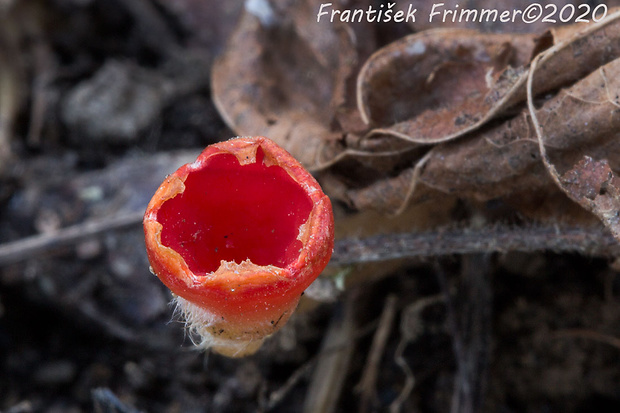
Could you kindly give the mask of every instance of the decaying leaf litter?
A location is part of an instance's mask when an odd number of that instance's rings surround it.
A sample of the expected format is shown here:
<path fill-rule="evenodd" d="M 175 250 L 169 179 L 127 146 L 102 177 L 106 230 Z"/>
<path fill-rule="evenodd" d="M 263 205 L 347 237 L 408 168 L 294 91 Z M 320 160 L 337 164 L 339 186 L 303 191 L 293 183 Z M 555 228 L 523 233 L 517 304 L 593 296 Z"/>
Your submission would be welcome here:
<path fill-rule="evenodd" d="M 413 187 L 418 183 L 445 193 L 485 200 L 536 190 L 552 191 L 550 178 L 541 161 L 532 116 L 544 127 L 544 145 L 568 168 L 586 153 L 594 158 L 609 157 L 610 165 L 617 165 L 615 145 L 619 119 L 615 95 L 620 39 L 619 12 L 612 10 L 607 18 L 598 23 L 554 28 L 535 34 L 493 34 L 461 29 L 429 30 L 407 36 L 383 47 L 368 57 L 358 45 L 368 43 L 347 38 L 327 43 L 322 54 L 338 54 L 346 58 L 328 60 L 315 52 L 299 50 L 300 58 L 288 59 L 272 55 L 271 40 L 283 35 L 264 29 L 256 19 L 247 24 L 241 22 L 225 53 L 215 65 L 213 77 L 214 97 L 230 126 L 241 135 L 257 129 L 274 137 L 312 169 L 320 170 L 343 183 L 333 195 L 350 203 L 357 209 L 373 208 L 386 211 L 400 211 L 417 197 Z M 294 87 L 282 87 L 281 75 L 294 73 L 293 66 L 302 62 L 319 67 L 307 84 L 294 83 Z M 537 98 L 538 109 L 532 115 L 526 104 L 529 65 L 536 57 L 538 62 L 530 93 Z M 291 114 L 277 110 L 290 101 L 300 102 Z M 323 36 L 336 37 L 341 28 L 334 23 Z M 301 38 L 291 44 L 304 44 L 311 50 L 311 40 Z M 273 62 L 286 67 L 276 69 L 264 62 Z M 356 89 L 343 94 L 340 89 L 352 88 L 353 81 Z"/>
<path fill-rule="evenodd" d="M 106 380 L 68 358 L 85 380 L 81 386 L 65 385 L 82 406 L 90 403 L 89 382 L 113 389 L 93 392 L 92 401 L 98 409 L 132 404 L 150 411 L 160 406 L 208 406 L 222 412 L 259 406 L 268 411 L 298 411 L 300 405 L 336 408 L 355 403 L 360 412 L 386 408 L 405 411 L 424 405 L 426 411 L 473 408 L 486 399 L 486 409 L 553 406 L 564 411 L 578 411 L 580 403 L 596 404 L 599 396 L 613 405 L 616 350 L 595 343 L 611 344 L 618 325 L 617 278 L 602 262 L 585 263 L 578 257 L 552 258 L 536 251 L 553 250 L 614 257 L 616 246 L 595 215 L 614 233 L 618 200 L 615 137 L 617 126 L 617 18 L 594 25 L 511 25 L 509 35 L 504 25 L 413 24 L 409 27 L 366 24 L 313 24 L 319 1 L 269 1 L 267 14 L 258 2 L 231 1 L 213 8 L 197 0 L 164 1 L 129 0 L 126 7 L 137 25 L 124 53 L 68 67 L 59 59 L 63 89 L 56 89 L 59 79 L 38 68 L 36 86 L 30 92 L 22 80 L 19 93 L 34 93 L 33 138 L 28 141 L 47 161 L 29 168 L 29 157 L 17 160 L 25 175 L 0 194 L 3 201 L 17 195 L 6 216 L 26 222 L 46 236 L 25 244 L 38 258 L 2 270 L 1 284 L 76 317 L 99 334 L 121 344 L 103 365 L 123 366 Z M 158 162 L 178 155 L 151 157 L 149 151 L 178 147 L 167 118 L 174 118 L 175 128 L 191 119 L 180 114 L 205 108 L 205 71 L 196 70 L 218 56 L 212 72 L 212 97 L 232 132 L 191 141 L 196 149 L 233 134 L 264 134 L 278 140 L 315 172 L 338 206 L 340 238 L 333 266 L 321 286 L 307 294 L 331 305 L 303 304 L 297 323 L 276 337 L 259 357 L 230 366 L 210 356 L 204 370 L 199 356 L 177 354 L 180 330 L 167 325 L 169 309 L 139 254 L 139 233 L 128 230 L 139 211 L 147 177 L 171 172 Z M 2 383 L 10 396 L 0 408 L 18 408 L 20 399 L 47 400 L 35 389 L 72 381 L 63 352 L 51 350 L 62 363 L 39 363 L 30 392 Z M 67 103 L 57 117 L 54 102 L 66 102 L 81 89 L 99 91 L 92 103 L 104 105 L 111 122 L 89 121 L 91 105 L 73 105 L 82 121 L 67 123 Z M 23 119 L 14 117 L 28 102 L 8 93 L 10 106 L 2 110 L 12 123 L 6 141 L 15 143 L 8 160 L 27 155 L 19 145 Z M 176 91 L 146 107 L 146 118 L 140 118 L 140 99 L 128 100 L 129 113 L 122 111 L 123 93 L 157 92 L 172 81 Z M 80 172 L 95 149 L 112 161 L 134 144 L 142 151 L 106 164 L 105 171 Z M 137 80 L 112 89 L 99 80 L 114 65 L 120 77 Z M 124 139 L 88 131 L 121 126 L 128 119 L 132 126 Z M 153 52 L 134 58 L 137 38 L 154 48 L 162 66 L 152 66 Z M 410 259 L 456 253 L 466 256 L 426 265 Z M 69 129 L 70 140 L 46 141 L 58 124 Z M 60 159 L 44 155 L 65 145 L 78 154 Z M 42 173 L 42 165 L 63 170 L 54 180 Z M 16 300 L 0 295 L 10 318 Z M 125 228 L 119 233 L 108 232 L 102 242 L 95 238 L 108 227 Z M 73 8 L 72 0 L 39 8 Z M 494 296 L 476 301 L 477 292 L 491 289 Z M 361 0 L 345 6 L 366 8 L 375 2 Z M 15 74 L 18 60 L 0 69 Z M 73 404 L 61 396 L 53 399 L 57 406 Z M 479 252 L 528 251 L 486 256 Z M 154 168 L 142 168 L 131 157 L 137 157 Z M 515 343 L 514 354 L 506 350 L 508 341 Z M 509 3 L 518 8 L 528 2 L 517 0 Z M 30 234 L 11 229 L 0 234 Z M 331 317 L 329 332 L 319 332 Z M 43 44 L 56 53 L 58 43 Z M 484 0 L 475 7 L 492 7 Z"/>

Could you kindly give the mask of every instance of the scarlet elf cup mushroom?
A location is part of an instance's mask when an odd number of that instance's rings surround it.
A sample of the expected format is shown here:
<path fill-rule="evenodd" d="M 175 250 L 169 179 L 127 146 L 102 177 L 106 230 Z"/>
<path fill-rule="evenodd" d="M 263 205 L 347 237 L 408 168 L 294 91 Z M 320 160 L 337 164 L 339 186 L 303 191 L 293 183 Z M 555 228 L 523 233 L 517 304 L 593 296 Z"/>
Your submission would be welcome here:
<path fill-rule="evenodd" d="M 178 306 L 188 324 L 201 338 L 198 345 L 231 357 L 240 357 L 254 353 L 261 345 L 264 339 L 282 327 L 294 311 L 303 292 L 322 271 L 330 259 L 334 243 L 333 215 L 330 201 L 311 174 L 287 152 L 265 137 L 239 137 L 207 147 L 194 163 L 184 165 L 165 179 L 149 203 L 144 218 L 146 248 L 152 270 L 173 293 Z"/>

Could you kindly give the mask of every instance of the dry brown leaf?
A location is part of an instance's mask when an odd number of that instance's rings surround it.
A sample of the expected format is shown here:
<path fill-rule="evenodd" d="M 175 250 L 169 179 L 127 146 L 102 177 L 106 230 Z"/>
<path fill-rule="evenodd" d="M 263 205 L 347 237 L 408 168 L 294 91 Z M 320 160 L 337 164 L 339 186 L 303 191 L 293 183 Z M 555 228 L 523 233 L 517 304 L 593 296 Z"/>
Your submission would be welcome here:
<path fill-rule="evenodd" d="M 266 135 L 284 147 L 306 165 L 313 165 L 324 141 L 338 139 L 343 135 L 338 123 L 347 124 L 345 101 L 352 100 L 353 92 L 351 85 L 359 63 L 358 50 L 373 46 L 362 30 L 357 30 L 352 26 L 328 21 L 316 22 L 316 12 L 320 3 L 314 0 L 302 2 L 281 0 L 269 3 L 274 7 L 265 13 L 270 18 L 261 17 L 245 11 L 225 53 L 214 65 L 212 81 L 214 101 L 228 125 L 240 135 Z"/>
<path fill-rule="evenodd" d="M 527 35 L 518 36 L 498 34 L 490 35 L 468 30 L 444 30 L 428 31 L 406 37 L 381 49 L 370 57 L 360 72 L 357 86 L 359 110 L 364 120 L 375 128 L 370 135 L 387 134 L 416 143 L 434 143 L 452 139 L 487 120 L 492 114 L 493 108 L 499 104 L 523 70 L 512 69 L 526 65 L 534 48 L 534 37 Z"/>
<path fill-rule="evenodd" d="M 535 109 L 531 88 L 540 57 L 533 61 L 527 81 L 528 97 L 527 104 L 532 120 L 543 163 L 553 180 L 562 191 L 578 204 L 598 217 L 618 241 L 620 241 L 620 180 L 611 169 L 607 160 L 597 161 L 586 155 L 561 177 L 557 170 L 556 165 L 552 163 L 546 149 L 545 140 L 545 133 Z M 593 89 L 605 90 L 606 100 L 613 106 L 608 112 L 608 117 L 618 119 L 620 112 L 620 81 L 617 72 L 620 66 L 620 58 L 604 66 L 586 79 L 594 79 Z M 614 75 L 609 81 L 607 75 Z M 615 130 L 610 134 L 614 135 Z"/>
<path fill-rule="evenodd" d="M 415 116 L 406 122 L 417 135 L 404 137 L 415 146 L 428 140 L 445 143 L 435 147 L 421 160 L 401 172 L 398 176 L 376 181 L 362 189 L 351 189 L 342 197 L 349 200 L 358 208 L 368 207 L 394 211 L 394 204 L 408 201 L 416 183 L 421 182 L 445 192 L 488 199 L 528 189 L 535 190 L 550 183 L 541 163 L 536 146 L 536 136 L 526 108 L 521 113 L 502 122 L 489 122 L 489 113 L 502 113 L 500 109 L 508 107 L 517 108 L 516 104 L 525 99 L 525 83 L 529 72 L 523 70 L 496 103 L 483 121 L 466 124 L 465 130 L 448 135 L 444 132 L 451 129 L 464 112 L 454 104 L 452 116 L 446 116 L 443 123 L 437 121 L 438 127 L 429 126 L 424 115 Z M 583 53 L 589 56 L 589 72 L 595 72 L 557 95 L 550 98 L 537 113 L 545 127 L 545 144 L 557 151 L 564 166 L 569 166 L 582 157 L 584 148 L 594 157 L 611 152 L 611 165 L 619 164 L 617 138 L 618 120 L 613 92 L 619 90 L 616 79 L 619 64 L 615 61 L 597 71 L 601 65 L 620 55 L 620 42 L 614 39 L 620 35 L 619 13 L 615 12 L 606 23 L 583 28 L 575 33 L 575 28 L 567 28 L 554 34 L 558 43 L 544 51 L 537 60 L 536 76 L 533 80 L 533 92 L 549 89 L 553 83 L 557 86 L 569 84 L 569 80 L 587 74 L 588 60 L 583 58 Z M 447 100 L 448 104 L 463 103 L 457 99 Z M 385 136 L 368 140 L 390 141 Z M 429 117 L 437 116 L 438 110 L 428 112 Z M 550 72 L 562 75 L 550 80 Z M 384 96 L 384 103 L 391 99 Z M 417 172 L 419 179 L 412 179 Z M 471 101 L 465 101 L 467 105 L 472 105 Z M 463 132 L 470 132 L 466 138 Z"/>
<path fill-rule="evenodd" d="M 551 181 L 541 161 L 535 127 L 532 123 L 529 109 L 525 108 L 519 115 L 500 124 L 480 131 L 469 137 L 435 146 L 417 167 L 419 177 L 414 179 L 415 167 L 407 169 L 397 177 L 386 181 L 379 181 L 360 191 L 352 190 L 346 195 L 360 209 L 368 207 L 393 211 L 398 202 L 405 202 L 414 180 L 444 192 L 483 200 L 487 200 L 526 190 L 533 191 L 548 186 Z M 598 158 L 608 158 L 612 165 L 620 166 L 620 102 L 618 95 L 620 88 L 620 58 L 600 68 L 568 89 L 563 90 L 535 111 L 535 115 L 544 132 L 544 143 L 560 168 L 566 170 L 583 157 L 584 152 Z"/>
<path fill-rule="evenodd" d="M 315 169 L 339 163 L 361 177 L 351 187 L 363 187 L 363 202 L 353 204 L 360 208 L 370 206 L 391 211 L 396 199 L 409 199 L 414 187 L 413 182 L 403 186 L 407 179 L 393 178 L 408 163 L 418 170 L 424 165 L 419 163 L 428 145 L 460 139 L 477 132 L 486 136 L 488 125 L 500 118 L 508 119 L 508 123 L 493 133 L 518 135 L 523 141 L 509 143 L 511 147 L 480 149 L 476 146 L 489 146 L 502 137 L 491 138 L 489 142 L 474 142 L 469 153 L 457 154 L 448 168 L 457 171 L 455 180 L 431 178 L 439 189 L 459 192 L 459 182 L 467 183 L 471 176 L 459 177 L 463 170 L 475 173 L 471 185 L 505 179 L 507 174 L 518 175 L 513 171 L 490 177 L 488 166 L 493 161 L 483 155 L 490 151 L 498 157 L 504 151 L 514 156 L 527 157 L 531 164 L 531 142 L 527 141 L 530 128 L 525 118 L 510 120 L 526 97 L 525 83 L 528 73 L 527 64 L 532 56 L 543 52 L 532 89 L 539 95 L 573 83 L 599 66 L 620 55 L 620 22 L 616 11 L 600 24 L 559 28 L 537 37 L 530 35 L 511 36 L 482 34 L 465 30 L 435 30 L 406 37 L 383 48 L 371 56 L 362 69 L 358 78 L 358 106 L 363 118 L 375 128 L 365 136 L 358 131 L 347 137 L 345 146 L 334 145 L 324 148 Z M 374 188 L 382 182 L 400 192 L 393 194 L 392 199 L 385 197 L 386 189 L 381 189 L 373 200 Z M 518 190 L 507 183 L 503 190 L 496 185 L 493 192 L 482 196 L 487 198 Z M 335 197 L 347 200 L 358 198 L 354 190 L 349 193 L 336 192 Z M 462 187 L 461 192 L 475 191 L 479 194 L 487 189 Z M 527 179 L 517 177 L 518 181 L 527 187 Z M 499 169 L 507 159 L 499 159 Z M 364 176 L 374 176 L 375 180 L 368 181 Z"/>
<path fill-rule="evenodd" d="M 475 196 L 480 199 L 490 199 L 529 188 L 533 189 L 548 184 L 549 179 L 541 162 L 536 134 L 527 109 L 523 109 L 521 114 L 494 127 L 481 131 L 470 138 L 449 143 L 435 147 L 420 178 L 425 184 L 449 193 L 457 192 L 462 195 Z M 620 165 L 620 115 L 617 97 L 610 95 L 614 91 L 620 91 L 620 58 L 597 70 L 571 87 L 562 91 L 547 101 L 535 114 L 544 131 L 544 143 L 562 169 L 567 169 L 583 156 L 583 150 L 595 157 L 608 157 L 613 165 Z"/>
<path fill-rule="evenodd" d="M 596 215 L 612 233 L 616 239 L 620 241 L 620 179 L 611 169 L 607 161 L 596 161 L 587 156 L 560 178 L 564 191 L 576 202 Z"/>
<path fill-rule="evenodd" d="M 369 59 L 361 70 L 358 81 L 358 105 L 363 117 L 375 128 L 368 136 L 387 135 L 420 144 L 443 142 L 457 138 L 478 128 L 492 119 L 504 114 L 506 110 L 525 100 L 525 82 L 528 73 L 527 66 L 534 51 L 541 52 L 540 48 L 550 47 L 540 61 L 533 89 L 536 96 L 573 82 L 620 55 L 620 17 L 617 12 L 598 24 L 586 26 L 575 25 L 550 31 L 538 39 L 531 35 L 480 34 L 470 31 L 434 30 L 406 37 L 380 50 Z"/>

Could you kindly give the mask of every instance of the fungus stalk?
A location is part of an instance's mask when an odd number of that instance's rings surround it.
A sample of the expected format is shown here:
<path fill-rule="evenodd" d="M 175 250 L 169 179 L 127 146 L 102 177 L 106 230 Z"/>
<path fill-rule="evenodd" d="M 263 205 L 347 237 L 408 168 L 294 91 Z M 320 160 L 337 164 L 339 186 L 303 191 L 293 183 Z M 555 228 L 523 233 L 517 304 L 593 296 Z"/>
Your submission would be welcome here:
<path fill-rule="evenodd" d="M 295 309 L 302 293 L 323 270 L 330 258 L 333 248 L 333 216 L 330 202 L 315 179 L 289 154 L 265 137 L 242 137 L 208 146 L 194 163 L 185 165 L 166 178 L 149 203 L 144 218 L 144 226 L 147 251 L 152 270 L 173 293 L 178 307 L 190 328 L 201 337 L 197 345 L 230 357 L 240 357 L 254 353 L 266 338 L 284 325 Z"/>

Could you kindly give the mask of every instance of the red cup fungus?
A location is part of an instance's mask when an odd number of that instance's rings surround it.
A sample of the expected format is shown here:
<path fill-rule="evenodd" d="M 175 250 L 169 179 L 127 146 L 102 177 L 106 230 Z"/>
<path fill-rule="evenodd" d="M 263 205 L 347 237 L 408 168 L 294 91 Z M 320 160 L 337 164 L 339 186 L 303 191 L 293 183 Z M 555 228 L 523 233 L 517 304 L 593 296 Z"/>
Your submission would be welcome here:
<path fill-rule="evenodd" d="M 179 309 L 185 318 L 189 327 L 202 338 L 196 344 L 230 357 L 240 357 L 254 353 L 261 345 L 264 339 L 282 327 L 294 311 L 303 292 L 320 274 L 330 259 L 334 242 L 332 205 L 311 174 L 287 152 L 265 137 L 239 137 L 207 147 L 194 163 L 184 165 L 165 179 L 149 203 L 144 218 L 146 248 L 152 270 L 173 293 Z"/>

